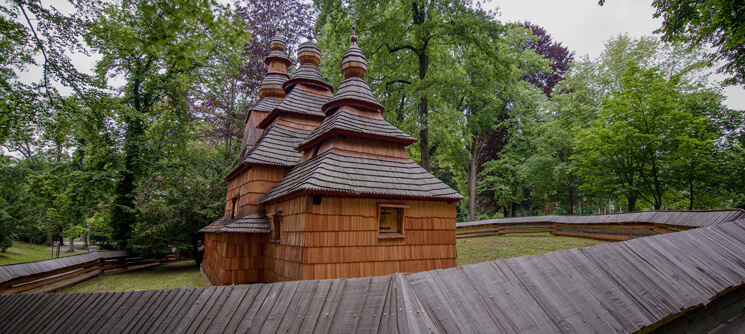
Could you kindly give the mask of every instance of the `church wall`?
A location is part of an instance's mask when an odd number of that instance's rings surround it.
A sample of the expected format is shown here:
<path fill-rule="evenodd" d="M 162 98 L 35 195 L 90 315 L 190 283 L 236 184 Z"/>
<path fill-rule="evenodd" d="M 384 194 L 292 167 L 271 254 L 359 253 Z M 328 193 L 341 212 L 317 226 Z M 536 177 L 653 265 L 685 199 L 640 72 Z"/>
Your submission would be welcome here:
<path fill-rule="evenodd" d="M 266 278 L 268 282 L 306 279 L 320 279 L 385 275 L 397 272 L 407 273 L 452 267 L 456 266 L 455 231 L 456 204 L 436 201 L 403 201 L 323 197 L 320 205 L 314 205 L 312 196 L 304 196 L 269 206 L 266 212 L 282 210 L 281 237 L 280 243 L 273 243 L 265 248 Z M 403 233 L 404 238 L 379 238 L 378 225 L 379 203 L 398 203 L 410 206 L 404 210 Z"/>
<path fill-rule="evenodd" d="M 226 233 L 205 233 L 205 251 L 202 266 L 202 270 L 213 285 L 221 285 L 244 284 L 264 281 L 263 272 L 264 265 L 263 246 L 268 238 L 268 234 Z"/>
<path fill-rule="evenodd" d="M 260 199 L 266 191 L 280 181 L 286 173 L 285 168 L 273 167 L 253 166 L 240 174 L 229 182 L 227 199 L 225 209 L 225 216 L 230 218 L 233 210 L 233 199 L 237 199 L 238 205 L 238 209 L 236 217 L 239 217 L 261 211 L 259 203 Z"/>

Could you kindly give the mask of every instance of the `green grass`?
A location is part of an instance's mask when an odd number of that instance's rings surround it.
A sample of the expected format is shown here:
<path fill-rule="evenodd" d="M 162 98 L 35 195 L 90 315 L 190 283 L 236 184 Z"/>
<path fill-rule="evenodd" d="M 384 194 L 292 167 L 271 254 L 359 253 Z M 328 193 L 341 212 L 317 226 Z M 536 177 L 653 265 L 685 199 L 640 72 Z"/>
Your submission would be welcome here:
<path fill-rule="evenodd" d="M 44 245 L 39 245 L 17 241 L 13 241 L 13 245 L 4 252 L 0 252 L 0 265 L 4 265 L 18 263 L 29 262 L 50 259 L 51 257 L 51 251 L 47 250 L 48 247 Z M 60 257 L 72 255 L 81 253 L 66 253 L 67 246 L 63 246 L 60 252 Z"/>
<path fill-rule="evenodd" d="M 465 265 L 500 259 L 532 255 L 555 251 L 601 244 L 606 242 L 591 239 L 559 236 L 553 236 L 547 233 L 482 237 L 462 239 L 457 239 L 458 265 Z M 60 290 L 59 293 L 121 291 L 148 289 L 162 289 L 204 287 L 199 271 L 193 261 L 183 261 L 163 264 L 158 266 L 124 273 L 105 274 L 73 286 Z"/>
<path fill-rule="evenodd" d="M 193 261 L 180 261 L 167 263 L 157 266 L 128 272 L 107 274 L 101 275 L 73 286 L 57 291 L 61 293 L 90 292 L 121 291 L 126 291 L 146 289 L 167 289 L 182 288 L 203 287 L 205 286 L 200 276 L 199 269 Z"/>
<path fill-rule="evenodd" d="M 548 233 L 536 233 L 532 234 L 518 234 L 457 239 L 458 265 L 460 266 L 473 264 L 501 259 L 540 254 L 555 251 L 591 246 L 606 243 L 605 241 L 583 238 L 559 236 L 554 236 Z"/>

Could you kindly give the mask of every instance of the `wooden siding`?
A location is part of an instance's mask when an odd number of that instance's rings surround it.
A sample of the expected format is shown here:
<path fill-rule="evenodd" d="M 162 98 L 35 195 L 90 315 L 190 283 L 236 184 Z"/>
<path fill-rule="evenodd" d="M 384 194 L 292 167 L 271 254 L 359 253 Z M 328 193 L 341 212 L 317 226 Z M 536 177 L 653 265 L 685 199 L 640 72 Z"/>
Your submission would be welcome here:
<path fill-rule="evenodd" d="M 96 333 L 210 333 L 231 332 L 406 333 L 547 333 L 645 333 L 654 331 L 727 298 L 745 284 L 745 219 L 709 227 L 609 244 L 406 275 L 395 275 L 349 279 L 319 280 L 223 287 L 98 293 L 14 295 L 0 296 L 0 333 L 42 333 L 63 332 Z"/>
<path fill-rule="evenodd" d="M 378 224 L 378 205 L 382 200 L 324 197 L 319 205 L 314 205 L 312 196 L 303 196 L 268 206 L 266 212 L 281 212 L 282 226 L 282 237 L 279 243 L 271 243 L 266 246 L 267 281 L 302 280 L 385 275 L 400 272 L 408 273 L 436 269 L 449 268 L 456 265 L 455 235 L 455 204 L 435 201 L 396 201 L 405 205 L 404 238 L 390 239 L 379 239 Z"/>
<path fill-rule="evenodd" d="M 264 266 L 263 245 L 268 239 L 268 234 L 232 233 L 205 233 L 205 251 L 201 268 L 211 283 L 215 285 L 243 284 L 263 281 L 263 270 Z"/>
<path fill-rule="evenodd" d="M 286 169 L 259 166 L 255 166 L 244 171 L 237 177 L 229 181 L 227 199 L 225 209 L 225 216 L 230 218 L 233 210 L 232 201 L 235 198 L 239 198 L 238 212 L 236 218 L 261 211 L 258 201 L 266 191 L 280 181 L 286 173 Z"/>

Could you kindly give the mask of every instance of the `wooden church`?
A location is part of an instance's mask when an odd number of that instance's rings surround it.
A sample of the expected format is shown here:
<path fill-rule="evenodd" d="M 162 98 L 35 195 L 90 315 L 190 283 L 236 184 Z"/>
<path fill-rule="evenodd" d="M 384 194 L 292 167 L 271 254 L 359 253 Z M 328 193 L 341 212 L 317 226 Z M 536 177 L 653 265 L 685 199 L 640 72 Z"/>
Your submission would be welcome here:
<path fill-rule="evenodd" d="M 224 217 L 205 227 L 205 251 L 202 269 L 204 276 L 214 285 L 375 276 L 397 273 L 410 273 L 456 266 L 455 230 L 456 204 L 463 197 L 410 159 L 404 147 L 417 140 L 383 119 L 384 107 L 376 100 L 364 78 L 367 71 L 366 58 L 357 45 L 357 36 L 351 35 L 351 45 L 343 57 L 341 69 L 345 78 L 334 95 L 334 88 L 324 80 L 319 69 L 321 50 L 311 39 L 300 45 L 297 55 L 298 65 L 291 78 L 287 75 L 291 61 L 286 54 L 283 38 L 277 33 L 270 43 L 271 52 L 265 60 L 268 69 L 259 93 L 261 100 L 248 112 L 239 164 L 225 177 L 229 184 Z"/>

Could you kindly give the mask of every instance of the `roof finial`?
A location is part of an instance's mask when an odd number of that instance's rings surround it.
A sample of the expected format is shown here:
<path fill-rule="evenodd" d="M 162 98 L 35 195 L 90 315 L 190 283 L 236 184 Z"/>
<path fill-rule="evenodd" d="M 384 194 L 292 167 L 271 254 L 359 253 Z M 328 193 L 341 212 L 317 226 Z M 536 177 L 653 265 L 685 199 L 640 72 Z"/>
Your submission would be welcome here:
<path fill-rule="evenodd" d="M 352 43 L 356 43 L 358 40 L 358 38 L 356 34 L 356 25 L 353 25 L 352 28 L 352 34 L 350 38 Z"/>

